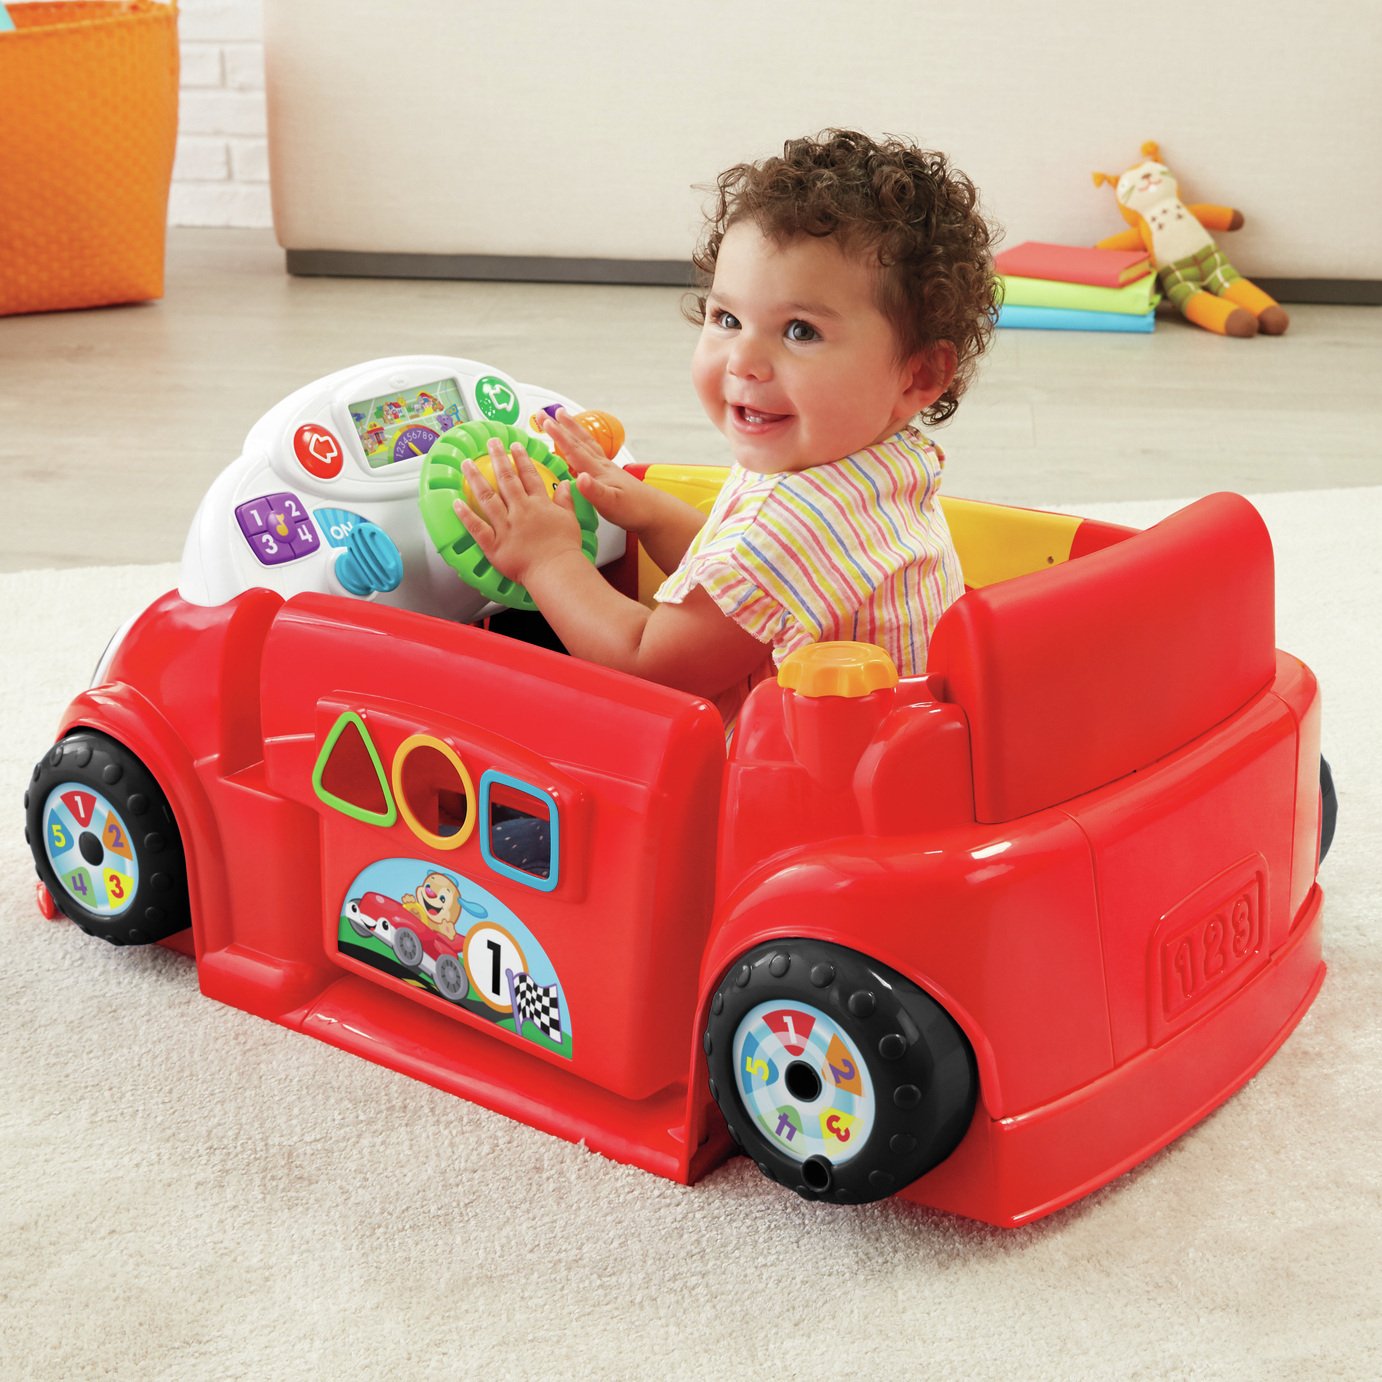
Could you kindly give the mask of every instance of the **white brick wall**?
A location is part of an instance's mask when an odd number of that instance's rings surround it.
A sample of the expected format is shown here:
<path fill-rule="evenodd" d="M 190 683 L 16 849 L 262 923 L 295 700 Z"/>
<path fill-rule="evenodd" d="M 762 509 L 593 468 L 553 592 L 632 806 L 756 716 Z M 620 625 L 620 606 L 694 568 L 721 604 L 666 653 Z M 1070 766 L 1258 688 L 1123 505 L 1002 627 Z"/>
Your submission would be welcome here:
<path fill-rule="evenodd" d="M 179 133 L 169 208 L 169 222 L 174 225 L 267 227 L 271 224 L 268 173 L 260 0 L 181 0 L 179 19 L 181 62 Z"/>

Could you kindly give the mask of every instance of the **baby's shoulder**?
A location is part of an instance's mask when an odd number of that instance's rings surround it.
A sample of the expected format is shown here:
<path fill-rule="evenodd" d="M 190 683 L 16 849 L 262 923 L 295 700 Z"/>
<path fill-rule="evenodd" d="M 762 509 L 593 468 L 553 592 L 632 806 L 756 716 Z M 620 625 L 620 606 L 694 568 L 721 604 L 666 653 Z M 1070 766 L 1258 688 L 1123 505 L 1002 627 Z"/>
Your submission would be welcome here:
<path fill-rule="evenodd" d="M 945 453 L 939 444 L 914 426 L 909 425 L 871 451 L 886 463 L 900 463 L 904 465 L 919 465 L 926 469 L 940 470 L 945 464 Z"/>
<path fill-rule="evenodd" d="M 936 443 L 916 429 L 909 426 L 888 439 L 834 461 L 781 477 L 780 496 L 799 496 L 809 494 L 842 494 L 858 491 L 882 499 L 896 494 L 911 495 L 918 489 L 930 488 L 938 482 L 945 463 L 944 453 Z"/>

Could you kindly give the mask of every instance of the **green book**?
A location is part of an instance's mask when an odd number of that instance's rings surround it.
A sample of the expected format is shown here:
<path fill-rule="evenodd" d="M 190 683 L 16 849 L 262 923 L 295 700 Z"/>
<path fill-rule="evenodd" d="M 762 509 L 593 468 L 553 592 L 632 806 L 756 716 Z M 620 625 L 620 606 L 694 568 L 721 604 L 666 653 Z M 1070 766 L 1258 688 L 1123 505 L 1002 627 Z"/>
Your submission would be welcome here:
<path fill-rule="evenodd" d="M 1016 306 L 1061 308 L 1071 310 L 1143 315 L 1154 309 L 1161 296 L 1156 275 L 1149 274 L 1122 287 L 1099 287 L 1060 281 L 1012 276 L 1000 276 L 1004 287 L 1004 302 Z"/>

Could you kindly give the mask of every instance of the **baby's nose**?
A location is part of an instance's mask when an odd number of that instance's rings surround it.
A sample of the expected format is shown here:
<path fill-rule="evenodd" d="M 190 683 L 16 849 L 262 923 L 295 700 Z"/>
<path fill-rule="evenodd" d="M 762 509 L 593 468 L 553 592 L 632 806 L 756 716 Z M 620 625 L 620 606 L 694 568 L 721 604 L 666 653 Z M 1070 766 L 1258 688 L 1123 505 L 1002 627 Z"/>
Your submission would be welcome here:
<path fill-rule="evenodd" d="M 770 355 L 761 342 L 745 333 L 741 333 L 732 346 L 729 361 L 730 372 L 738 378 L 766 379 L 771 376 L 772 370 Z"/>

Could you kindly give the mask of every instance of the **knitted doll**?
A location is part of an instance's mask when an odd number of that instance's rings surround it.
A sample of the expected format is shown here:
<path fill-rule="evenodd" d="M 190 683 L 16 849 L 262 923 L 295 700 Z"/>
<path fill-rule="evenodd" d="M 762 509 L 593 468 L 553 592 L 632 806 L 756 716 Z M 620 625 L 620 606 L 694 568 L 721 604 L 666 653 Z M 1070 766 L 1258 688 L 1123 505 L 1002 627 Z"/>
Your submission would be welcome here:
<path fill-rule="evenodd" d="M 1205 228 L 1236 231 L 1245 221 L 1240 210 L 1209 204 L 1184 205 L 1178 195 L 1178 184 L 1166 166 L 1159 161 L 1159 145 L 1150 140 L 1140 149 L 1146 160 L 1117 176 L 1099 172 L 1093 174 L 1094 185 L 1115 184 L 1120 211 L 1131 228 L 1098 242 L 1099 248 L 1146 249 L 1158 274 L 1163 291 L 1188 320 L 1211 331 L 1232 336 L 1279 335 L 1287 331 L 1289 316 L 1273 299 L 1234 269 Z"/>

